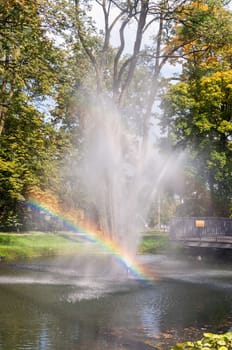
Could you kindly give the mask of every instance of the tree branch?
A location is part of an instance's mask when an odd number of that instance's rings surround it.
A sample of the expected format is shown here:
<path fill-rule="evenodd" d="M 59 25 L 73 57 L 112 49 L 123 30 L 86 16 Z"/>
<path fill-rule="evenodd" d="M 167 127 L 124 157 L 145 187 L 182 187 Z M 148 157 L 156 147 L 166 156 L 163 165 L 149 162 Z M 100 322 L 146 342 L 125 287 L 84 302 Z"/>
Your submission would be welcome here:
<path fill-rule="evenodd" d="M 121 106 L 124 102 L 125 93 L 130 84 L 133 77 L 134 72 L 136 65 L 138 57 L 138 54 L 140 50 L 143 34 L 143 30 L 146 23 L 146 21 L 148 10 L 148 4 L 149 4 L 148 0 L 141 0 L 141 9 L 139 17 L 139 20 L 137 28 L 136 37 L 134 45 L 133 54 L 131 58 L 130 65 L 129 67 L 127 76 L 124 83 L 122 87 L 122 90 L 119 99 L 119 103 Z"/>

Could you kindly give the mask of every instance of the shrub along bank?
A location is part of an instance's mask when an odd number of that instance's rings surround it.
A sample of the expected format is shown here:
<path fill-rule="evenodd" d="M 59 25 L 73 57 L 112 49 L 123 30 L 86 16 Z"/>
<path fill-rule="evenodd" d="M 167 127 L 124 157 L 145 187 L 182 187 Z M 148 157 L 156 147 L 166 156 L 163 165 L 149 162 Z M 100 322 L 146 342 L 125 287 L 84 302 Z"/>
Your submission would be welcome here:
<path fill-rule="evenodd" d="M 231 350 L 232 348 L 232 332 L 227 332 L 229 333 L 221 334 L 221 335 L 209 333 L 205 333 L 202 339 L 194 342 L 190 341 L 184 342 L 185 343 L 180 343 L 170 349 L 173 350 Z"/>

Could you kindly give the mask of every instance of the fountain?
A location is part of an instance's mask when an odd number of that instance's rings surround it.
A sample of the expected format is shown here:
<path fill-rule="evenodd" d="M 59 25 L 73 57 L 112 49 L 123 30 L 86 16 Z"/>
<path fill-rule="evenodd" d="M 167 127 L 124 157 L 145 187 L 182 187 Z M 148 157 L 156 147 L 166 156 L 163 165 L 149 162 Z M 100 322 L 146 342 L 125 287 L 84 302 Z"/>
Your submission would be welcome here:
<path fill-rule="evenodd" d="M 139 239 L 140 232 L 145 228 L 140 216 L 146 217 L 149 206 L 149 199 L 154 181 L 150 181 L 154 175 L 152 169 L 152 159 L 143 154 L 141 150 L 141 146 L 135 136 L 128 133 L 120 115 L 109 103 L 101 102 L 89 109 L 84 140 L 84 157 L 81 169 L 81 174 L 82 184 L 88 193 L 88 197 L 96 209 L 100 228 L 106 236 L 119 243 L 125 250 L 129 249 L 131 252 L 135 252 Z"/>
<path fill-rule="evenodd" d="M 69 263 L 79 271 L 79 276 L 89 278 L 95 277 L 113 280 L 133 278 L 141 280 L 154 280 L 154 271 L 148 271 L 141 262 L 137 255 L 138 248 L 146 223 L 151 204 L 158 199 L 163 187 L 167 181 L 174 181 L 175 173 L 183 154 L 178 157 L 171 155 L 167 157 L 161 156 L 149 140 L 145 140 L 128 130 L 126 120 L 109 99 L 104 96 L 86 97 L 84 106 L 81 112 L 84 117 L 84 122 L 82 126 L 83 136 L 77 159 L 68 160 L 66 171 L 75 180 L 72 188 L 77 187 L 77 191 L 74 190 L 72 200 L 77 201 L 76 193 L 84 192 L 84 202 L 87 214 L 81 223 L 72 216 L 72 211 L 66 212 L 54 204 L 55 200 L 44 195 L 42 199 L 31 198 L 28 204 L 41 213 L 54 217 L 54 219 L 65 223 L 65 227 L 80 233 L 83 240 L 87 240 L 86 247 L 83 247 L 81 256 L 72 258 L 74 263 Z"/>
<path fill-rule="evenodd" d="M 167 176 L 170 166 L 174 167 L 178 162 L 171 157 L 162 160 L 152 144 L 129 132 L 123 117 L 108 99 L 99 96 L 88 100 L 84 111 L 85 119 L 83 143 L 83 156 L 76 172 L 76 176 L 81 187 L 86 194 L 88 205 L 94 212 L 94 222 L 96 232 L 100 232 L 100 241 L 104 243 L 109 252 L 121 257 L 124 263 L 124 269 L 132 270 L 141 236 L 145 228 L 146 219 L 148 215 L 152 201 L 154 201 L 161 184 Z M 138 271 L 137 275 L 144 273 Z M 113 271 L 115 271 L 115 261 L 114 266 Z M 98 241 L 99 233 L 96 239 Z"/>

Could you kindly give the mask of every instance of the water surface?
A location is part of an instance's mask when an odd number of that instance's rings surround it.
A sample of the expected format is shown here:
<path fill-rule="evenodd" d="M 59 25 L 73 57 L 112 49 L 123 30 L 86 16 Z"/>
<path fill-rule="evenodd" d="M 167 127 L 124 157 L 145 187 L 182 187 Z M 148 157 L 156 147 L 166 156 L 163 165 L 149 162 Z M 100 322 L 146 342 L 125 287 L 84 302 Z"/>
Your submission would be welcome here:
<path fill-rule="evenodd" d="M 153 349 L 158 342 L 165 347 L 177 340 L 187 340 L 186 337 L 202 335 L 204 331 L 227 331 L 231 328 L 232 300 L 232 275 L 231 266 L 224 264 L 206 264 L 195 260 L 190 262 L 169 259 L 163 256 L 156 257 L 141 257 L 142 263 L 149 263 L 160 276 L 154 284 L 144 284 L 139 281 L 120 279 L 113 280 L 106 275 L 101 265 L 102 274 L 97 274 L 95 269 L 86 271 L 86 277 L 82 268 L 81 259 L 63 260 L 53 259 L 8 265 L 0 264 L 0 350 L 18 350 L 33 349 L 37 350 L 72 349 L 84 350 L 91 349 Z"/>

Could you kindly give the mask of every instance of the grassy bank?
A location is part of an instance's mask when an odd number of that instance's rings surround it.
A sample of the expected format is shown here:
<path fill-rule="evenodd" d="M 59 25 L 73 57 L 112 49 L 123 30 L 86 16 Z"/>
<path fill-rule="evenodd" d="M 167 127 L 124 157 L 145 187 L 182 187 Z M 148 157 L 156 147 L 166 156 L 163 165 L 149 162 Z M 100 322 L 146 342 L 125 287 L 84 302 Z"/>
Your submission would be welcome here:
<path fill-rule="evenodd" d="M 0 233 L 0 257 L 3 257 L 7 261 L 12 261 L 18 259 L 29 259 L 38 256 L 45 256 L 73 254 L 82 251 L 83 247 L 82 244 L 74 234 L 62 233 L 27 232 L 29 233 L 22 233 L 18 234 L 14 233 Z M 161 232 L 150 232 L 145 234 L 139 248 L 139 254 L 150 254 L 161 253 L 168 249 L 169 243 L 167 233 Z"/>
<path fill-rule="evenodd" d="M 29 232 L 29 233 L 20 234 L 8 233 L 0 233 L 0 256 L 5 258 L 3 259 L 9 261 L 24 258 L 32 258 L 38 256 L 47 256 L 67 254 L 75 253 L 80 250 L 81 243 L 71 235 L 61 235 L 50 233 Z"/>
<path fill-rule="evenodd" d="M 167 232 L 153 231 L 149 231 L 149 232 L 145 234 L 141 242 L 139 249 L 139 253 L 144 254 L 153 254 L 162 253 L 166 251 L 170 248 L 170 244 Z"/>

